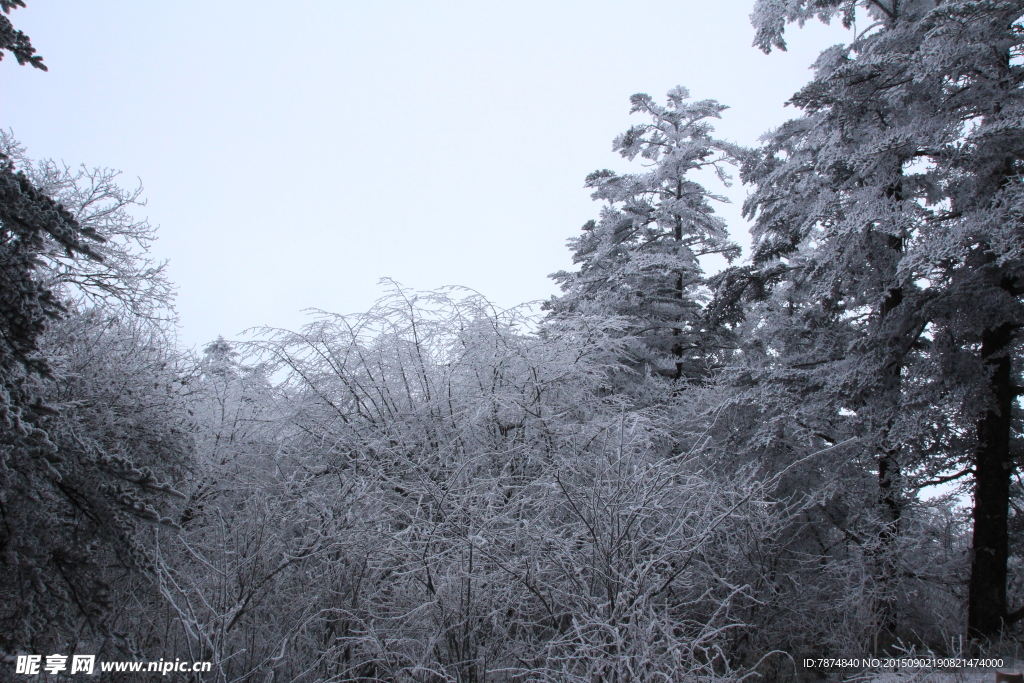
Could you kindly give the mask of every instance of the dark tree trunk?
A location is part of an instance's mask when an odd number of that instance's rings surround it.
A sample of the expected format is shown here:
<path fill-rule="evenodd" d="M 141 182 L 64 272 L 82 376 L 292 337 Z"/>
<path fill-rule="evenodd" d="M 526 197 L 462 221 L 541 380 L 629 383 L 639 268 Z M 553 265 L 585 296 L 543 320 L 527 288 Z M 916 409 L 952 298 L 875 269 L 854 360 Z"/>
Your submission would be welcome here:
<path fill-rule="evenodd" d="M 881 593 L 877 607 L 877 627 L 873 648 L 875 652 L 883 652 L 897 642 L 898 612 L 895 590 L 898 574 L 898 544 L 902 514 L 902 474 L 899 461 L 900 445 L 892 442 L 892 427 L 899 407 L 901 386 L 902 356 L 898 354 L 889 359 L 883 370 L 882 386 L 876 401 L 885 421 L 877 434 L 878 500 L 880 521 L 878 554 L 875 559 Z M 902 303 L 903 293 L 902 288 L 893 288 L 887 292 L 880 309 L 880 318 L 884 321 L 894 309 Z"/>
<path fill-rule="evenodd" d="M 673 347 L 672 352 L 676 359 L 673 379 L 680 380 L 683 374 L 682 347 L 680 339 L 682 334 L 682 328 L 673 328 L 673 335 L 678 338 Z M 683 275 L 680 271 L 677 275 L 674 294 L 676 299 L 681 302 L 684 294 Z M 678 249 L 682 241 L 682 220 L 677 216 L 674 228 L 674 238 Z M 676 199 L 682 197 L 682 186 L 679 182 L 676 189 Z"/>
<path fill-rule="evenodd" d="M 876 437 L 876 453 L 878 477 L 878 503 L 881 526 L 879 530 L 879 544 L 876 569 L 881 591 L 877 607 L 877 626 L 873 648 L 875 652 L 885 651 L 897 642 L 898 610 L 895 587 L 898 577 L 898 545 L 902 512 L 903 486 L 900 462 L 900 444 L 893 442 L 892 431 L 901 401 L 903 354 L 899 349 L 901 340 L 890 340 L 885 345 L 886 360 L 882 370 L 881 390 L 876 398 L 876 406 L 882 417 L 882 423 Z M 886 290 L 879 308 L 879 322 L 884 327 L 904 299 L 903 287 L 895 286 Z M 894 261 L 890 277 L 895 278 L 895 266 L 904 249 L 904 241 L 895 235 L 886 235 L 885 242 L 888 254 Z M 901 179 L 886 191 L 886 196 L 897 203 L 903 199 Z M 897 175 L 902 177 L 902 166 Z"/>
<path fill-rule="evenodd" d="M 999 637 L 1007 614 L 1008 509 L 1013 465 L 1010 454 L 1011 425 L 1014 394 L 1009 348 L 1013 338 L 1013 326 L 1005 324 L 983 333 L 981 355 L 990 371 L 989 384 L 993 403 L 977 423 L 978 442 L 975 457 L 975 482 L 973 516 L 974 523 L 968 605 L 968 637 L 983 639 Z"/>

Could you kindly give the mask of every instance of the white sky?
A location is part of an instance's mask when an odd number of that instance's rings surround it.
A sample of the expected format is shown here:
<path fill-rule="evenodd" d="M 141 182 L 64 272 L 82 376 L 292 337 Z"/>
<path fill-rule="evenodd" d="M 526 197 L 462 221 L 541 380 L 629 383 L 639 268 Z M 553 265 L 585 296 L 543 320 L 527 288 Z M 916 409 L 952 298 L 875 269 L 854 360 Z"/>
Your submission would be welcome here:
<path fill-rule="evenodd" d="M 287 3 L 264 0 L 31 0 L 10 19 L 29 35 L 51 71 L 19 67 L 10 55 L 0 63 L 0 124 L 28 147 L 29 156 L 122 169 L 126 185 L 145 183 L 148 219 L 160 227 L 155 255 L 170 260 L 170 276 L 177 285 L 181 343 L 192 346 L 260 324 L 297 328 L 309 306 L 344 313 L 365 310 L 382 292 L 377 279 L 388 276 L 419 290 L 452 284 L 471 286 L 504 307 L 547 297 L 557 291 L 547 274 L 572 265 L 564 241 L 599 210 L 582 185 L 586 174 L 600 168 L 628 169 L 611 151 L 611 139 L 641 118 L 628 116 L 628 96 L 645 91 L 659 99 L 676 83 L 730 106 L 718 128 L 718 135 L 747 145 L 794 113 L 782 103 L 810 78 L 808 68 L 822 48 L 847 38 L 841 28 L 812 25 L 786 32 L 791 51 L 767 56 L 751 46 L 750 0 L 418 0 L 297 0 Z M 735 204 L 723 210 L 739 242 L 748 243 L 738 206 L 747 191 L 738 184 L 729 193 Z"/>

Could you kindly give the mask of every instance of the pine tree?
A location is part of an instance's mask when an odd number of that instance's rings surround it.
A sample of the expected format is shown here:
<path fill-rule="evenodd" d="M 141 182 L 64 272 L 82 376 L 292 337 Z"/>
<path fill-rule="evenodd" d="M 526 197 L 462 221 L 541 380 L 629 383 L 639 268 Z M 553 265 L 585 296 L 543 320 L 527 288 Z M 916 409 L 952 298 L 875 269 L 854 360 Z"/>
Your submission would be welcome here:
<path fill-rule="evenodd" d="M 605 202 L 599 220 L 586 223 L 582 235 L 569 241 L 580 270 L 552 274 L 565 293 L 547 303 L 556 315 L 577 314 L 624 318 L 624 334 L 635 336 L 641 343 L 638 361 L 655 371 L 674 378 L 706 376 L 717 348 L 723 346 L 720 331 L 707 328 L 703 316 L 708 290 L 699 258 L 716 253 L 734 259 L 740 249 L 730 241 L 723 219 L 715 215 L 712 202 L 726 200 L 709 192 L 691 177 L 701 170 L 713 171 L 721 181 L 728 182 L 725 166 L 734 163 L 740 151 L 735 145 L 713 138 L 709 120 L 719 118 L 724 106 L 712 100 L 691 101 L 687 89 L 678 86 L 668 93 L 666 106 L 660 105 L 644 93 L 631 97 L 631 112 L 650 116 L 650 122 L 637 125 L 615 139 L 613 149 L 627 160 L 645 159 L 649 171 L 620 175 L 606 169 L 588 175 L 585 186 L 593 189 L 593 199 Z"/>
<path fill-rule="evenodd" d="M 1006 601 L 1008 504 L 1014 462 L 1010 451 L 1015 394 L 1013 353 L 1024 316 L 1020 303 L 1024 249 L 1021 173 L 1024 153 L 1021 100 L 1024 71 L 1014 62 L 1021 53 L 1024 3 L 993 0 L 978 2 L 916 0 L 854 1 L 761 0 L 755 8 L 756 44 L 766 51 L 786 47 L 782 36 L 786 23 L 838 17 L 850 28 L 862 11 L 873 23 L 849 43 L 825 50 L 815 65 L 816 78 L 791 100 L 806 114 L 773 132 L 761 154 L 745 166 L 744 178 L 757 186 L 745 210 L 756 217 L 754 268 L 725 278 L 732 290 L 770 292 L 767 298 L 790 302 L 792 339 L 803 341 L 778 354 L 777 366 L 817 370 L 821 387 L 833 389 L 832 409 L 851 413 L 876 462 L 882 545 L 892 546 L 902 508 L 914 488 L 936 472 L 952 478 L 973 474 L 975 507 L 968 629 L 972 637 L 993 637 L 1022 614 L 1010 612 Z M 974 422 L 974 445 L 964 450 L 951 435 Z M 884 630 L 895 626 L 891 605 L 882 609 Z"/>
<path fill-rule="evenodd" d="M 164 481 L 180 476 L 192 444 L 174 354 L 166 330 L 153 319 L 131 314 L 126 307 L 89 308 L 67 295 L 74 273 L 95 273 L 97 268 L 81 268 L 82 260 L 102 261 L 98 250 L 118 249 L 116 226 L 91 227 L 86 216 L 94 204 L 65 206 L 41 190 L 27 173 L 4 155 L 0 175 L 0 453 L 0 650 L 33 649 L 41 651 L 91 633 L 110 633 L 107 617 L 114 602 L 112 567 L 137 570 L 148 562 L 138 534 L 139 522 L 160 523 L 166 521 L 154 505 L 173 491 Z M 113 258 L 122 265 L 133 262 L 125 254 Z M 157 307 L 138 302 L 145 312 Z"/>
<path fill-rule="evenodd" d="M 143 283 L 147 276 L 159 276 L 159 269 L 134 268 L 148 262 L 126 252 L 120 238 L 143 235 L 148 225 L 129 221 L 123 207 L 135 198 L 106 181 L 84 197 L 79 176 L 56 177 L 59 187 L 44 188 L 32 177 L 39 169 L 25 163 L 17 143 L 0 135 L 0 605 L 0 651 L 10 653 L 18 649 L 49 651 L 75 648 L 86 633 L 111 635 L 108 617 L 113 600 L 114 568 L 137 570 L 148 562 L 137 532 L 139 522 L 166 522 L 152 503 L 173 490 L 158 478 L 180 469 L 189 450 L 189 435 L 175 379 L 176 370 L 165 331 L 143 318 L 85 309 L 75 304 L 91 298 L 95 303 L 126 293 L 143 305 L 132 312 L 153 312 L 167 301 L 142 300 L 165 289 Z M 24 3 L 19 0 L 0 0 L 0 54 L 10 51 L 20 63 L 46 70 L 26 35 L 14 29 L 5 15 Z M 103 264 L 103 253 L 114 258 L 97 268 L 82 267 L 84 263 Z M 75 201 L 68 205 L 54 197 L 62 194 Z M 69 296 L 73 285 L 81 296 Z"/>
<path fill-rule="evenodd" d="M 54 292 L 41 281 L 39 273 L 40 255 L 48 249 L 50 240 L 60 246 L 69 257 L 97 258 L 88 242 L 102 239 L 95 231 L 82 227 L 64 207 L 35 188 L 25 174 L 16 170 L 8 157 L 0 154 L 0 293 L 0 373 L 4 384 L 3 411 L 10 428 L 31 431 L 21 420 L 31 414 L 31 410 L 26 410 L 29 399 L 25 394 L 24 378 L 26 373 L 48 374 L 47 363 L 38 354 L 38 343 L 47 321 L 58 317 L 64 309 Z"/>
<path fill-rule="evenodd" d="M 0 59 L 2 59 L 4 50 L 10 52 L 20 65 L 29 64 L 35 68 L 46 71 L 47 67 L 43 63 L 42 57 L 35 55 L 35 51 L 28 36 L 14 28 L 7 16 L 10 12 L 18 7 L 25 7 L 24 0 L 0 0 L 0 47 Z"/>
<path fill-rule="evenodd" d="M 0 352 L 0 520 L 0 551 L 4 568 L 0 589 L 5 606 L 0 618 L 7 636 L 0 640 L 5 649 L 25 643 L 39 614 L 38 604 L 21 596 L 37 596 L 53 591 L 46 583 L 45 560 L 36 561 L 50 549 L 33 532 L 37 527 L 24 517 L 37 520 L 38 511 L 52 509 L 51 489 L 63 479 L 56 468 L 61 458 L 43 425 L 57 411 L 44 404 L 38 379 L 51 377 L 51 366 L 39 345 L 47 325 L 65 310 L 55 293 L 45 285 L 39 272 L 41 255 L 50 239 L 63 247 L 69 255 L 92 255 L 87 240 L 99 237 L 83 229 L 65 208 L 38 191 L 23 173 L 16 171 L 8 158 L 0 157 Z M 50 484 L 40 487 L 40 479 Z"/>

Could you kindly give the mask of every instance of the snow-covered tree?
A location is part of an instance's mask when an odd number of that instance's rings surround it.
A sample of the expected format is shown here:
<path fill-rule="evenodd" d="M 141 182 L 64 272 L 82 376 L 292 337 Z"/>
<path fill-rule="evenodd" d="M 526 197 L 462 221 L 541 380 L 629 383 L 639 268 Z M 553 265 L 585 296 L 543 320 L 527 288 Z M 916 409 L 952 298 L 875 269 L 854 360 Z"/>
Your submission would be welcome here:
<path fill-rule="evenodd" d="M 46 573 L 29 560 L 35 555 L 24 551 L 36 545 L 17 518 L 24 512 L 33 517 L 40 506 L 37 479 L 54 484 L 61 479 L 52 462 L 59 460 L 56 448 L 43 429 L 43 421 L 55 411 L 44 404 L 37 380 L 50 377 L 52 369 L 40 347 L 47 325 L 65 311 L 56 292 L 46 285 L 40 270 L 40 258 L 50 244 L 59 245 L 69 256 L 92 257 L 91 243 L 99 240 L 97 233 L 83 229 L 69 211 L 37 189 L 6 155 L 0 155 L 0 422 L 0 486 L 2 526 L 0 533 L 0 559 L 4 564 L 4 612 L 0 618 L 7 626 L 34 615 L 31 597 L 24 601 L 20 595 L 41 596 L 48 591 L 38 579 L 26 587 L 7 580 L 23 572 L 26 579 L 35 571 Z M 3 629 L 13 637 L 0 645 L 7 647 L 25 642 L 23 629 Z"/>
<path fill-rule="evenodd" d="M 33 175 L 38 167 L 27 164 L 17 145 L 4 135 L 0 140 L 0 378 L 0 417 L 3 421 L 0 523 L 0 592 L 3 596 L 1 648 L 8 652 L 20 647 L 51 647 L 70 638 L 106 632 L 112 597 L 110 572 L 116 567 L 137 569 L 147 562 L 137 534 L 140 524 L 166 522 L 158 507 L 173 489 L 164 482 L 181 473 L 187 459 L 191 435 L 187 426 L 176 357 L 167 329 L 147 316 L 139 317 L 121 306 L 89 307 L 88 302 L 103 304 L 112 292 L 145 291 L 146 271 L 131 268 L 141 263 L 119 239 L 127 214 L 114 212 L 99 220 L 94 213 L 105 207 L 96 194 L 77 195 L 64 183 L 52 197 Z M 120 281 L 115 267 L 105 267 L 103 250 L 126 274 Z M 103 274 L 104 290 L 90 274 Z M 156 310 L 148 300 L 145 312 Z"/>
<path fill-rule="evenodd" d="M 4 511 L 8 557 L 17 557 L 12 566 L 5 562 L 0 585 L 7 610 L 4 631 L 8 646 L 64 649 L 78 642 L 130 652 L 145 644 L 132 633 L 119 635 L 118 614 L 137 608 L 137 596 L 123 592 L 124 586 L 146 581 L 152 570 L 148 540 L 151 527 L 172 528 L 171 503 L 182 496 L 169 482 L 181 481 L 191 466 L 193 431 L 184 396 L 182 358 L 167 338 L 166 330 L 148 320 L 117 315 L 101 308 L 73 310 L 50 324 L 40 344 L 52 370 L 52 378 L 35 382 L 44 404 L 54 410 L 37 424 L 54 448 L 47 461 L 29 468 L 31 453 L 16 449 L 11 452 L 12 472 Z"/>
<path fill-rule="evenodd" d="M 756 218 L 753 268 L 724 277 L 733 293 L 746 289 L 762 301 L 752 337 L 763 350 L 764 368 L 781 382 L 798 378 L 822 408 L 813 430 L 828 434 L 827 422 L 839 422 L 859 438 L 861 462 L 877 471 L 881 542 L 892 550 L 902 511 L 913 489 L 935 478 L 973 476 L 975 508 L 968 628 L 971 636 L 992 637 L 1024 613 L 1009 611 L 1006 594 L 1008 501 L 1013 470 L 1014 350 L 1024 315 L 1020 303 L 1024 242 L 1020 228 L 1024 139 L 1020 111 L 1024 71 L 1020 66 L 1024 4 L 1015 1 L 853 0 L 762 0 L 752 15 L 761 49 L 783 48 L 786 23 L 840 17 L 848 28 L 865 19 L 853 41 L 824 51 L 815 65 L 815 79 L 791 100 L 806 114 L 771 133 L 762 152 L 744 168 L 744 178 L 757 186 L 745 210 Z M 894 628 L 892 609 L 884 606 L 881 627 Z M 886 571 L 897 573 L 895 556 Z"/>
<path fill-rule="evenodd" d="M 147 220 L 138 218 L 135 213 L 145 205 L 141 185 L 130 190 L 118 185 L 120 172 L 109 168 L 72 167 L 49 160 L 33 161 L 9 132 L 0 130 L 0 154 L 6 155 L 37 189 L 66 208 L 82 228 L 104 238 L 89 244 L 94 257 L 84 259 L 69 253 L 56 242 L 47 242 L 40 258 L 44 266 L 39 272 L 46 275 L 45 286 L 59 291 L 62 299 L 85 307 L 98 306 L 121 309 L 128 315 L 167 320 L 172 318 L 173 289 L 166 277 L 165 263 L 155 261 L 150 254 L 150 247 L 155 238 L 155 229 Z"/>
<path fill-rule="evenodd" d="M 187 552 L 170 552 L 171 541 L 162 542 L 161 584 L 177 622 L 187 625 L 177 642 L 209 655 L 225 680 L 308 677 L 339 680 L 588 681 L 599 680 L 731 680 L 737 670 L 749 671 L 767 651 L 734 647 L 741 633 L 757 630 L 739 615 L 740 606 L 761 603 L 759 572 L 782 544 L 791 506 L 766 502 L 778 480 L 763 480 L 753 467 L 740 473 L 720 471 L 703 460 L 703 425 L 696 426 L 685 451 L 676 451 L 664 406 L 634 407 L 627 398 L 602 391 L 615 341 L 569 326 L 528 334 L 539 321 L 520 310 L 501 311 L 472 292 L 414 292 L 397 286 L 368 313 L 345 316 L 322 314 L 300 332 L 270 331 L 246 350 L 268 364 L 268 376 L 278 377 L 269 452 L 241 439 L 223 448 L 236 474 L 189 519 L 180 540 Z M 216 343 L 204 363 L 207 383 L 245 374 L 225 344 Z"/>
<path fill-rule="evenodd" d="M 586 186 L 594 189 L 592 197 L 605 203 L 599 220 L 586 223 L 582 235 L 569 241 L 580 270 L 553 274 L 564 293 L 546 304 L 557 315 L 597 315 L 624 319 L 623 333 L 642 342 L 633 360 L 673 378 L 704 376 L 716 362 L 715 354 L 724 347 L 721 330 L 709 329 L 703 316 L 708 291 L 700 258 L 714 253 L 732 260 L 740 251 L 730 240 L 723 219 L 715 215 L 712 202 L 727 200 L 708 191 L 693 177 L 700 171 L 711 171 L 723 182 L 729 182 L 725 167 L 735 162 L 740 149 L 714 137 L 709 120 L 717 119 L 726 107 L 712 100 L 692 101 L 686 88 L 677 87 L 668 92 L 666 106 L 643 93 L 631 97 L 631 112 L 646 115 L 651 121 L 634 126 L 614 140 L 613 149 L 627 160 L 641 159 L 650 170 L 622 176 L 606 169 L 587 176 Z"/>
<path fill-rule="evenodd" d="M 27 64 L 46 72 L 47 68 L 43 63 L 42 57 L 35 54 L 35 49 L 31 44 L 29 37 L 19 30 L 15 29 L 7 15 L 18 7 L 25 7 L 24 0 L 0 0 L 0 52 L 0 59 L 2 59 L 4 51 L 10 52 L 21 66 Z"/>
<path fill-rule="evenodd" d="M 90 636 L 112 636 L 111 616 L 118 574 L 131 574 L 148 563 L 138 532 L 140 524 L 167 522 L 156 507 L 172 489 L 165 481 L 186 466 L 190 440 L 171 338 L 153 319 L 168 310 L 170 291 L 160 272 L 135 249 L 151 237 L 149 226 L 128 213 L 140 193 L 121 190 L 114 181 L 117 174 L 102 170 L 73 172 L 49 162 L 33 165 L 9 134 L 0 134 L 0 603 L 0 649 L 7 653 L 23 648 L 45 651 L 73 649 Z M 13 27 L 8 17 L 24 0 L 0 0 L 0 58 L 9 51 L 19 64 L 47 70 L 26 35 Z"/>

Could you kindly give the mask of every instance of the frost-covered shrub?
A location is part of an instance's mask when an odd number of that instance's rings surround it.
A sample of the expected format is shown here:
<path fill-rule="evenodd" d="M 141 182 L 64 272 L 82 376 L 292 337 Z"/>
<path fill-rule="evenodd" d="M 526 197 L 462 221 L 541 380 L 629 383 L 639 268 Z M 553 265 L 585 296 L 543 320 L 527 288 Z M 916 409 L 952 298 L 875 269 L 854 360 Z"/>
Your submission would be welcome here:
<path fill-rule="evenodd" d="M 775 499 L 779 476 L 763 477 L 752 467 L 723 471 L 709 454 L 700 423 L 709 412 L 682 395 L 655 377 L 639 404 L 607 390 L 617 340 L 581 323 L 536 330 L 536 321 L 521 310 L 499 311 L 475 294 L 418 293 L 396 288 L 366 315 L 322 316 L 299 333 L 269 331 L 247 350 L 279 384 L 268 394 L 264 380 L 245 388 L 236 360 L 227 363 L 238 391 L 213 390 L 215 414 L 235 414 L 229 404 L 249 404 L 253 422 L 263 425 L 260 438 L 240 437 L 233 457 L 225 435 L 205 443 L 221 450 L 198 494 L 177 549 L 169 550 L 162 589 L 187 627 L 183 636 L 197 653 L 210 653 L 227 681 L 274 674 L 287 680 L 502 681 L 678 680 L 748 670 L 767 652 L 741 652 L 735 647 L 751 605 L 757 602 L 762 561 L 779 547 L 778 535 L 801 504 Z M 231 353 L 220 349 L 221 366 Z"/>

